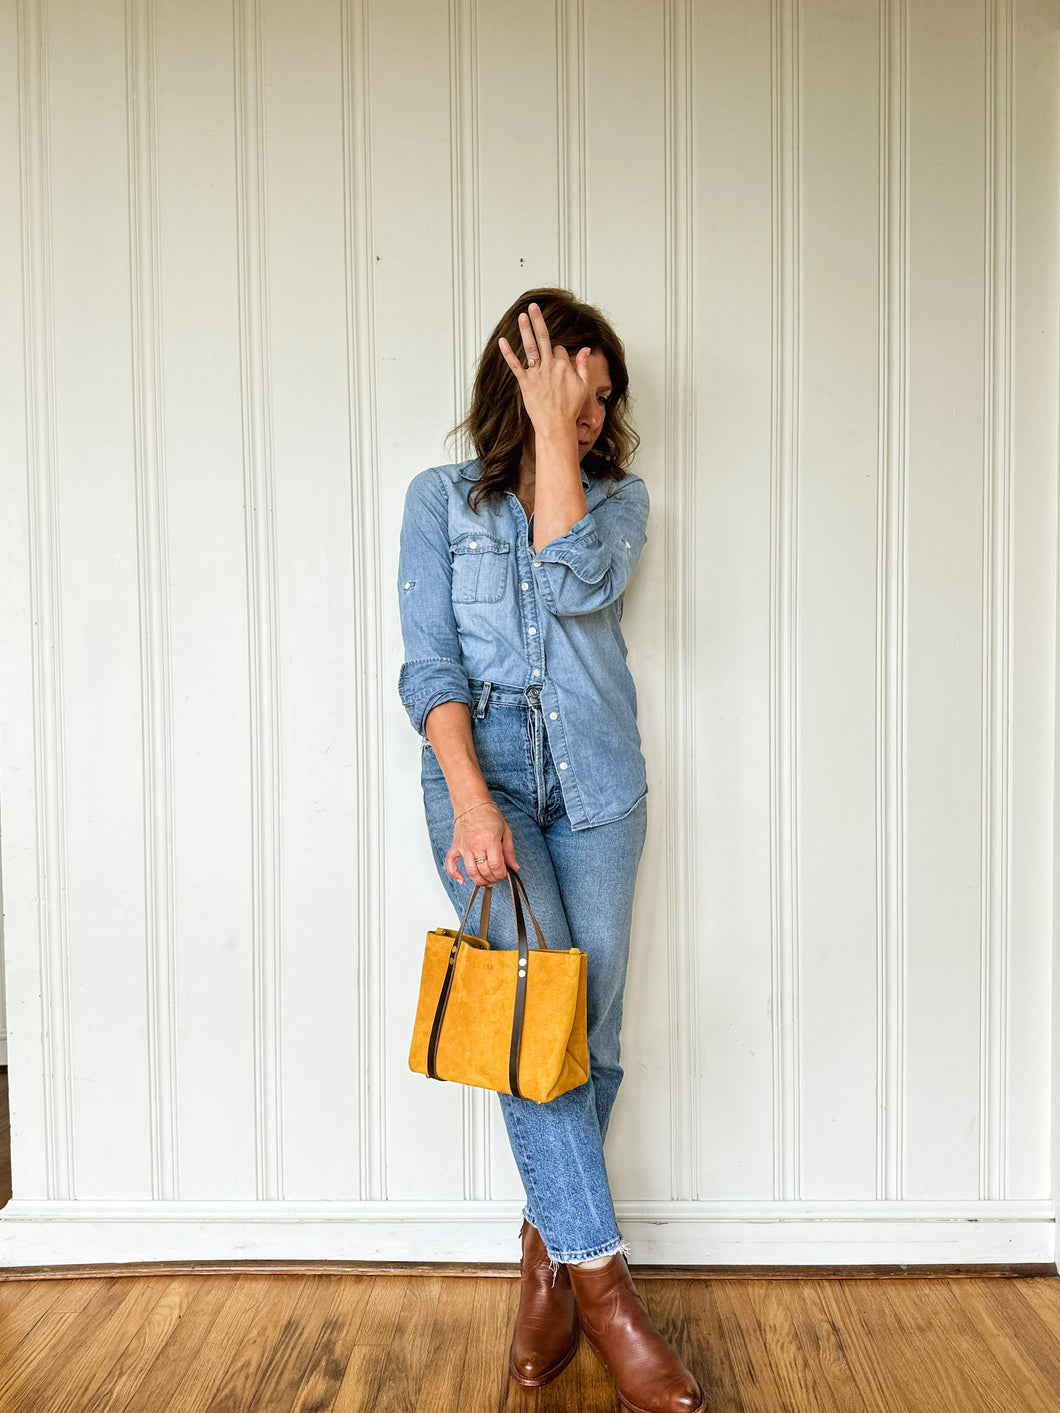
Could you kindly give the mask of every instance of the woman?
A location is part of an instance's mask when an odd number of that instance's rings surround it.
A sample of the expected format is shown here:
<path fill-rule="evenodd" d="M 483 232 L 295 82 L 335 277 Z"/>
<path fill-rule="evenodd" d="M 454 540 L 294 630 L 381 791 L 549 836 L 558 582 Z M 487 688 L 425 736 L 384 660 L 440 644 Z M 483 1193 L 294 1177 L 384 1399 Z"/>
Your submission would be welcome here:
<path fill-rule="evenodd" d="M 622 344 L 601 313 L 562 290 L 542 289 L 523 295 L 501 319 L 480 360 L 465 429 L 478 453 L 474 461 L 424 470 L 409 484 L 401 534 L 399 592 L 405 652 L 398 691 L 422 742 L 421 782 L 432 849 L 441 879 L 462 917 L 472 886 L 497 884 L 516 868 L 550 946 L 586 950 L 590 1079 L 546 1104 L 498 1094 L 512 1150 L 524 1187 L 520 1302 L 510 1352 L 509 1371 L 521 1384 L 538 1387 L 556 1376 L 573 1358 L 581 1329 L 610 1373 L 625 1406 L 648 1413 L 693 1413 L 706 1407 L 696 1380 L 657 1330 L 632 1282 L 608 1184 L 602 1147 L 621 1077 L 619 1038 L 635 882 L 646 833 L 647 781 L 636 717 L 636 695 L 620 627 L 623 594 L 645 545 L 649 500 L 643 480 L 625 469 L 638 441 L 627 422 L 628 378 Z M 517 946 L 511 909 L 493 907 L 489 941 L 500 948 Z"/>

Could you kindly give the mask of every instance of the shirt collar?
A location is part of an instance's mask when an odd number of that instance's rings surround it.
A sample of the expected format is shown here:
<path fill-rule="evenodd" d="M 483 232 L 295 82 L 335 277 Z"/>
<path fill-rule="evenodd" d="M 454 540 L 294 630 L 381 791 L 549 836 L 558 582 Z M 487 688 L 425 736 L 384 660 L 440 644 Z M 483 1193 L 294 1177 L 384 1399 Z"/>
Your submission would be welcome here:
<path fill-rule="evenodd" d="M 481 464 L 476 458 L 462 464 L 460 468 L 460 473 L 462 477 L 470 481 L 477 481 L 481 474 Z M 580 468 L 581 480 L 584 488 L 589 489 L 589 477 L 582 464 Z"/>

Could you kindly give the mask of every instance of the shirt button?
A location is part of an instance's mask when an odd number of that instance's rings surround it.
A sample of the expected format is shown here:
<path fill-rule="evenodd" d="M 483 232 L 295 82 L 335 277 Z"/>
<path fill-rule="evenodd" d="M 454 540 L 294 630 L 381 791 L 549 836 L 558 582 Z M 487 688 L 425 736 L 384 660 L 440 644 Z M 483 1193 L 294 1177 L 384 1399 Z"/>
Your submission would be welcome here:
<path fill-rule="evenodd" d="M 628 549 L 630 547 L 630 543 L 629 541 L 625 541 L 625 545 Z"/>
<path fill-rule="evenodd" d="M 563 761 L 559 763 L 561 769 L 567 769 L 568 767 L 567 762 Z"/>
<path fill-rule="evenodd" d="M 539 676 L 540 674 L 540 670 L 534 667 L 533 671 L 533 675 L 535 676 Z"/>
<path fill-rule="evenodd" d="M 529 626 L 528 631 L 529 635 L 535 635 L 537 631 L 535 626 Z"/>
<path fill-rule="evenodd" d="M 553 711 L 554 712 L 550 712 L 550 719 L 557 719 L 557 713 Z"/>
<path fill-rule="evenodd" d="M 540 567 L 541 563 L 540 561 L 533 561 L 534 568 L 535 567 Z"/>
<path fill-rule="evenodd" d="M 473 549 L 477 547 L 477 541 L 469 541 L 469 547 Z"/>
<path fill-rule="evenodd" d="M 521 590 L 527 590 L 529 586 L 527 582 L 521 582 Z"/>
<path fill-rule="evenodd" d="M 411 587 L 410 582 L 405 582 L 404 584 L 404 588 L 407 589 Z"/>

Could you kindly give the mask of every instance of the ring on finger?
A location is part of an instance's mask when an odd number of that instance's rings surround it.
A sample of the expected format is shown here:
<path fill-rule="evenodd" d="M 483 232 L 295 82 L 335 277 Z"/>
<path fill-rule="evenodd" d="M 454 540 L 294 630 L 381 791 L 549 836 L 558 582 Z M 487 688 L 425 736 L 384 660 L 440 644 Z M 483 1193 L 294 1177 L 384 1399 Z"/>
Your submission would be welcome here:
<path fill-rule="evenodd" d="M 530 368 L 535 367 L 538 361 L 536 358 L 529 358 L 527 362 L 527 367 Z"/>

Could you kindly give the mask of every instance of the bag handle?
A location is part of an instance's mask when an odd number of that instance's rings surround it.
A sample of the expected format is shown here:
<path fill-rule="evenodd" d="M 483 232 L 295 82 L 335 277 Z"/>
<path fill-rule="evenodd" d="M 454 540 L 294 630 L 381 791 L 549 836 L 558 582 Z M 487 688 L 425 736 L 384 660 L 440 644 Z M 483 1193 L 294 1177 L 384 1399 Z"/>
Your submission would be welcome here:
<path fill-rule="evenodd" d="M 541 949 L 547 950 L 548 946 L 536 917 L 532 912 L 523 882 L 516 872 L 509 869 L 507 875 L 511 892 L 517 936 L 519 956 L 509 1058 L 509 1081 L 511 1093 L 516 1097 L 523 1097 L 517 1080 L 524 1020 L 529 948 L 523 906 L 530 912 Z M 439 1079 L 436 1066 L 437 1050 L 455 971 L 456 961 L 472 904 L 480 888 L 485 887 L 482 915 L 486 922 L 483 933 L 487 930 L 492 885 L 483 885 L 476 883 L 468 901 L 459 929 L 450 951 L 446 973 L 441 989 L 428 1045 L 427 1070 L 429 1077 Z"/>
<path fill-rule="evenodd" d="M 483 897 L 479 928 L 481 937 L 488 942 L 488 931 L 493 884 L 477 885 L 469 900 L 461 927 L 462 932 L 478 888 L 483 886 Z M 513 879 L 519 889 L 522 902 L 533 923 L 537 938 L 537 947 L 546 949 L 548 945 L 541 928 L 529 902 L 523 882 L 518 872 L 513 873 L 509 868 L 508 873 L 509 880 Z"/>

